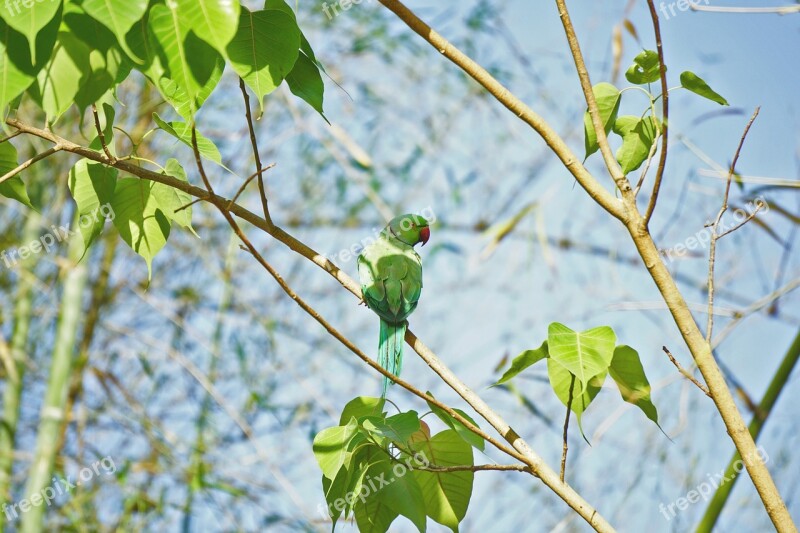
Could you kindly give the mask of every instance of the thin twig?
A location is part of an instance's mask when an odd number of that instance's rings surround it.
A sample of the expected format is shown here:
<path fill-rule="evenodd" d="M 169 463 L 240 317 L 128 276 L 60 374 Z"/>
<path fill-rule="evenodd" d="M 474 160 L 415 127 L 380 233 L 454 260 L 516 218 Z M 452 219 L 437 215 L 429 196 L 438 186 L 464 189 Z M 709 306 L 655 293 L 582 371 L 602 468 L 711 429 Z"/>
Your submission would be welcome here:
<path fill-rule="evenodd" d="M 657 171 L 653 187 L 644 219 L 645 228 L 649 225 L 650 220 L 655 209 L 666 165 L 668 149 L 669 89 L 667 85 L 666 68 L 663 51 L 663 46 L 658 15 L 654 4 L 654 0 L 647 0 L 655 35 L 658 58 L 659 58 L 659 69 L 662 95 L 661 152 Z"/>
<path fill-rule="evenodd" d="M 256 167 L 256 175 L 258 179 L 258 186 L 265 220 L 272 225 L 272 221 L 268 206 L 268 201 L 264 184 L 263 173 L 266 169 L 262 167 L 250 105 L 250 99 L 243 79 L 240 77 L 239 82 L 240 89 L 243 96 L 250 139 Z"/>
<path fill-rule="evenodd" d="M 709 248 L 708 289 L 708 314 L 706 332 L 706 341 L 710 346 L 713 331 L 714 315 L 713 316 L 714 296 L 714 274 L 717 242 L 720 237 L 718 230 L 722 217 L 727 210 L 732 180 L 741 151 L 749 131 L 760 111 L 760 107 L 756 107 L 754 112 L 747 124 L 742 135 L 729 168 L 722 205 L 713 224 Z"/>
<path fill-rule="evenodd" d="M 1 177 L 0 178 L 0 184 L 12 178 L 32 165 L 41 160 L 62 150 L 62 148 L 58 143 L 56 145 L 26 161 L 21 164 Z"/>
<path fill-rule="evenodd" d="M 236 193 L 231 199 L 226 209 L 230 210 L 233 204 L 235 204 L 239 197 L 244 191 L 249 183 L 254 179 L 262 175 L 262 173 L 276 166 L 276 163 L 272 163 L 265 168 L 259 168 L 256 172 L 252 174 L 245 180 Z"/>
<path fill-rule="evenodd" d="M 104 132 L 100 124 L 99 116 L 96 104 L 92 104 L 92 110 L 94 121 L 95 127 L 102 147 L 104 152 L 110 161 L 114 162 L 117 159 L 112 154 L 107 144 Z"/>
<path fill-rule="evenodd" d="M 0 144 L 2 144 L 10 140 L 23 133 L 22 131 L 18 130 L 1 139 L 0 140 Z"/>
<path fill-rule="evenodd" d="M 701 383 L 689 372 L 685 370 L 675 358 L 667 347 L 663 346 L 662 348 L 671 361 L 676 367 L 680 373 L 699 388 L 704 394 L 710 398 L 712 398 L 710 392 L 706 386 Z"/>
<path fill-rule="evenodd" d="M 565 474 L 567 457 L 568 447 L 568 430 L 573 399 L 573 392 L 575 381 L 575 375 L 571 373 L 571 380 L 568 400 L 566 408 L 566 414 L 563 429 L 563 442 L 561 463 L 560 472 L 560 478 L 563 483 L 565 480 Z"/>
<path fill-rule="evenodd" d="M 188 203 L 174 210 L 174 213 L 177 213 L 186 209 L 206 199 L 207 198 L 196 198 Z"/>

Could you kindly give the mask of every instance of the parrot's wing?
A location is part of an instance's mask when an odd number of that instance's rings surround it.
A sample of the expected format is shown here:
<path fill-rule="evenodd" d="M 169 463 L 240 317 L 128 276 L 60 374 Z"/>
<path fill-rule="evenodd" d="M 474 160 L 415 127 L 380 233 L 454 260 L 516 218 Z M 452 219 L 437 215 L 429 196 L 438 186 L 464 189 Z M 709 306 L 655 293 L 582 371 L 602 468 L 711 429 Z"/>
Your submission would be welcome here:
<path fill-rule="evenodd" d="M 401 281 L 403 298 L 411 305 L 416 305 L 420 297 L 423 284 L 422 279 L 422 272 L 421 261 L 418 255 L 412 250 L 414 256 L 409 264 L 406 275 Z"/>
<path fill-rule="evenodd" d="M 404 320 L 415 309 L 421 293 L 422 281 L 421 260 L 412 247 L 389 239 L 381 238 L 364 250 L 358 259 L 359 275 L 365 300 L 372 309 L 388 320 L 395 322 Z"/>

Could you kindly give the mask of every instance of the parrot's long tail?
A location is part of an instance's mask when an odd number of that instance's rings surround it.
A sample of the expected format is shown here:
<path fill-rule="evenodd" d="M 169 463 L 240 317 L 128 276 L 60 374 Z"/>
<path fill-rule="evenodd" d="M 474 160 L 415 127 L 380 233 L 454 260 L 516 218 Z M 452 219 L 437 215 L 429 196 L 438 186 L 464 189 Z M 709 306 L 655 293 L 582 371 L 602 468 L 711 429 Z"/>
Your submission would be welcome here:
<path fill-rule="evenodd" d="M 380 325 L 379 349 L 378 362 L 383 368 L 392 373 L 399 376 L 402 370 L 403 345 L 407 325 L 405 321 L 398 324 L 390 324 L 381 318 Z M 382 397 L 386 396 L 388 386 L 393 382 L 388 378 L 384 376 Z"/>

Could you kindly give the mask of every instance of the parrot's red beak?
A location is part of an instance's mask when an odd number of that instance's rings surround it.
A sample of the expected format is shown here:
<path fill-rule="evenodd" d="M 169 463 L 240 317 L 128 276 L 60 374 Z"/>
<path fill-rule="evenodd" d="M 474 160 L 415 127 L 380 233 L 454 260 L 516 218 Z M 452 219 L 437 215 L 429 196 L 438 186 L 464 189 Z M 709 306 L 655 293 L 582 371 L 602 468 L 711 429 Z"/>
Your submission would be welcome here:
<path fill-rule="evenodd" d="M 429 227 L 425 227 L 420 230 L 420 241 L 422 242 L 422 246 L 424 246 L 428 241 L 430 237 L 430 229 Z"/>

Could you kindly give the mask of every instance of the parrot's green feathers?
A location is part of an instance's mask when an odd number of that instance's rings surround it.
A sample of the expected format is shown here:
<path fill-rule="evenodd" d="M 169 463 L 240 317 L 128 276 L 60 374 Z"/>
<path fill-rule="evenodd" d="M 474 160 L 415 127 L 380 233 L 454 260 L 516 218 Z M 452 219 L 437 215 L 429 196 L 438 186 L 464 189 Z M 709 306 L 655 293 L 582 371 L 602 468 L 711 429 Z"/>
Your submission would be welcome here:
<path fill-rule="evenodd" d="M 378 363 L 388 370 L 398 376 L 402 367 L 402 350 L 406 328 L 406 320 L 417 306 L 422 290 L 422 267 L 420 257 L 412 247 L 421 242 L 426 243 L 430 235 L 427 221 L 423 218 L 415 215 L 403 215 L 392 220 L 383 231 L 375 242 L 366 247 L 358 258 L 358 269 L 365 303 L 381 317 Z M 383 392 L 385 396 L 389 380 L 385 378 Z"/>

